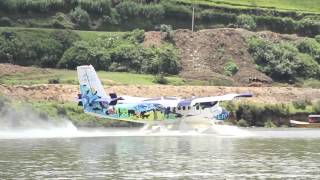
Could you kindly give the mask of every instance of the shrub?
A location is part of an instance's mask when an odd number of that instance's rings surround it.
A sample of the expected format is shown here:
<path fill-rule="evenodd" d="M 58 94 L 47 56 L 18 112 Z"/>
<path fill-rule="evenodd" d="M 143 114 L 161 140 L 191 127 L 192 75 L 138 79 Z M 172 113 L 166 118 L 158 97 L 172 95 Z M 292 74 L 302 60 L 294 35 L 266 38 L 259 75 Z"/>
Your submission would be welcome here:
<path fill-rule="evenodd" d="M 168 74 L 178 74 L 179 70 L 180 70 L 178 58 L 178 53 L 174 46 L 170 44 L 165 44 L 157 48 L 153 47 L 152 46 L 151 51 L 152 55 L 151 62 L 145 61 L 144 62 L 145 65 L 151 63 L 148 68 L 148 72 L 155 74 L 159 73 Z"/>
<path fill-rule="evenodd" d="M 304 19 L 300 21 L 299 20 L 298 28 L 297 30 L 299 34 L 304 35 L 302 36 L 307 36 L 312 37 L 316 35 L 320 34 L 320 24 L 319 20 L 308 19 Z"/>
<path fill-rule="evenodd" d="M 62 45 L 64 51 L 70 47 L 71 47 L 73 43 L 79 40 L 80 40 L 80 36 L 76 33 L 74 31 L 68 30 L 53 30 L 55 31 L 51 32 L 50 37 L 51 37 Z"/>
<path fill-rule="evenodd" d="M 66 15 L 64 13 L 58 12 L 53 18 L 51 23 L 54 28 L 65 29 L 74 29 L 74 26 L 76 26 L 72 23 L 70 18 Z"/>
<path fill-rule="evenodd" d="M 237 16 L 236 19 L 236 23 L 238 26 L 238 27 L 250 30 L 254 30 L 256 27 L 256 23 L 254 19 L 254 18 L 249 15 L 242 14 L 242 15 Z"/>
<path fill-rule="evenodd" d="M 319 65 L 315 62 L 313 58 L 305 54 L 301 54 L 295 46 L 289 43 L 283 43 L 275 44 L 255 38 L 251 38 L 249 41 L 249 51 L 253 57 L 257 66 L 259 70 L 265 73 L 271 77 L 275 80 L 289 82 L 293 82 L 297 81 L 299 77 L 304 78 L 309 78 L 316 77 L 319 72 Z"/>
<path fill-rule="evenodd" d="M 256 22 L 258 27 L 262 27 L 263 29 L 267 29 L 275 32 L 286 33 L 294 33 L 297 31 L 299 24 L 296 20 L 295 22 L 292 18 L 287 18 L 272 16 L 268 16 L 268 15 L 266 16 L 255 16 L 254 18 Z"/>
<path fill-rule="evenodd" d="M 74 22 L 80 26 L 81 27 L 88 27 L 89 25 L 90 17 L 88 13 L 80 7 L 76 7 L 75 9 L 70 12 L 70 16 L 73 22 Z"/>
<path fill-rule="evenodd" d="M 155 77 L 153 81 L 154 83 L 161 84 L 167 84 L 170 82 L 163 76 L 165 75 L 161 74 L 156 76 Z"/>
<path fill-rule="evenodd" d="M 293 106 L 297 109 L 303 109 L 304 110 L 306 108 L 307 104 L 308 103 L 304 100 L 297 100 L 299 101 L 294 101 L 292 102 Z"/>
<path fill-rule="evenodd" d="M 319 63 L 320 63 L 320 45 L 315 39 L 311 39 L 307 38 L 308 39 L 305 39 L 300 42 L 299 42 L 297 46 L 300 52 L 309 54 L 311 56 Z"/>
<path fill-rule="evenodd" d="M 115 8 L 113 8 L 110 10 L 110 14 L 108 15 L 104 15 L 103 18 L 104 22 L 111 24 L 116 24 L 116 25 L 120 23 L 121 21 L 121 17 Z"/>
<path fill-rule="evenodd" d="M 203 21 L 208 22 L 214 22 L 216 24 L 222 24 L 226 25 L 235 23 L 236 21 L 236 14 L 228 13 L 217 12 L 213 10 L 204 10 L 200 12 L 200 17 Z"/>
<path fill-rule="evenodd" d="M 99 61 L 96 57 L 94 52 L 91 47 L 87 42 L 83 41 L 76 41 L 73 46 L 66 50 L 63 55 L 57 66 L 61 68 L 65 68 L 72 69 L 76 68 L 78 66 L 87 64 L 91 64 L 99 69 L 97 61 Z"/>
<path fill-rule="evenodd" d="M 278 127 L 271 121 L 273 120 L 268 119 L 270 120 L 268 120 L 264 123 L 264 127 L 269 128 L 273 128 Z"/>
<path fill-rule="evenodd" d="M 313 104 L 313 108 L 315 113 L 320 113 L 320 100 L 319 100 Z"/>
<path fill-rule="evenodd" d="M 124 36 L 124 38 L 129 40 L 133 43 L 142 43 L 144 41 L 145 35 L 145 31 L 143 30 L 138 29 L 134 29 L 132 32 L 128 33 Z"/>
<path fill-rule="evenodd" d="M 57 114 L 60 116 L 66 116 L 67 114 L 67 110 L 62 106 L 57 106 Z"/>
<path fill-rule="evenodd" d="M 2 61 L 20 65 L 37 65 L 43 67 L 55 67 L 63 53 L 63 48 L 62 44 L 51 37 L 49 32 L 34 29 L 24 30 L 9 30 L 3 29 L 0 33 L 0 58 Z"/>
<path fill-rule="evenodd" d="M 318 36 L 315 36 L 315 40 L 319 43 L 320 43 L 320 35 L 316 35 Z"/>
<path fill-rule="evenodd" d="M 109 14 L 111 10 L 111 5 L 112 5 L 110 0 L 78 0 L 78 5 L 83 9 L 91 13 L 100 14 Z"/>
<path fill-rule="evenodd" d="M 224 66 L 224 73 L 228 76 L 232 76 L 238 72 L 238 67 L 234 62 L 231 61 L 227 62 Z"/>
<path fill-rule="evenodd" d="M 243 127 L 248 127 L 249 126 L 247 122 L 243 119 L 240 119 L 237 123 L 238 126 Z"/>
<path fill-rule="evenodd" d="M 13 25 L 12 20 L 10 18 L 6 17 L 1 17 L 0 20 L 0 26 L 7 26 L 8 27 Z"/>
<path fill-rule="evenodd" d="M 160 4 L 157 4 L 153 3 L 147 4 L 137 3 L 133 1 L 121 1 L 116 7 L 116 9 L 120 16 L 123 20 L 127 20 L 131 18 L 141 17 L 149 19 L 154 22 L 158 22 L 159 21 L 164 17 L 165 11 L 164 7 Z"/>
<path fill-rule="evenodd" d="M 54 79 L 49 79 L 48 82 L 48 84 L 59 84 L 60 83 L 60 79 L 58 78 L 52 78 Z"/>

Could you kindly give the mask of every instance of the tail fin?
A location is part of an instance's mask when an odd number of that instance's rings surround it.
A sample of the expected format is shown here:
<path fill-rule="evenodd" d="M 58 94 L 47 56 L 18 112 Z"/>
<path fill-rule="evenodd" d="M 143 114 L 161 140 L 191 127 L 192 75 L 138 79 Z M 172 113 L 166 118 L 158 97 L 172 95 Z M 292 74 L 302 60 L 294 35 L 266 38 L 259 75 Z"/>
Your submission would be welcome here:
<path fill-rule="evenodd" d="M 95 70 L 92 65 L 86 65 L 82 66 L 78 66 L 77 69 L 78 76 L 80 87 L 80 93 L 83 94 L 87 94 L 90 92 L 95 95 L 101 98 L 108 98 L 108 97 L 102 85 L 100 80 L 97 75 Z"/>

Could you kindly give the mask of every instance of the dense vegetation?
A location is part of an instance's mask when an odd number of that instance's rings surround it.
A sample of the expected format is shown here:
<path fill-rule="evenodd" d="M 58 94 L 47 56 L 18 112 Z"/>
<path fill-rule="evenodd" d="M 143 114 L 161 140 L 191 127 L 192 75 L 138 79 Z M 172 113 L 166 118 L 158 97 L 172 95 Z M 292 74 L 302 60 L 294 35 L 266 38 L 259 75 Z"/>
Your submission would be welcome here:
<path fill-rule="evenodd" d="M 191 4 L 194 3 L 200 4 L 202 5 L 213 6 L 228 7 L 232 8 L 251 9 L 256 8 L 275 9 L 281 11 L 289 11 L 291 10 L 305 12 L 313 12 L 318 13 L 320 12 L 320 8 L 317 0 L 310 0 L 306 1 L 294 0 L 244 0 L 236 0 L 238 1 L 232 0 L 175 0 L 177 1 Z"/>
<path fill-rule="evenodd" d="M 277 126 L 289 126 L 289 119 L 293 118 L 304 121 L 307 119 L 307 115 L 311 113 L 320 113 L 320 101 L 313 103 L 309 101 L 301 101 L 290 104 L 265 104 L 243 103 L 228 103 L 223 105 L 231 112 L 231 121 L 241 126 L 276 127 Z M 0 115 L 5 117 L 8 112 L 21 116 L 21 110 L 27 110 L 41 119 L 46 121 L 49 119 L 54 120 L 65 119 L 69 119 L 77 126 L 93 127 L 128 126 L 137 126 L 137 124 L 119 121 L 97 118 L 93 116 L 85 114 L 82 109 L 75 103 L 62 103 L 54 101 L 33 101 L 21 103 L 22 102 L 12 102 L 7 99 L 0 96 Z"/>
<path fill-rule="evenodd" d="M 300 80 L 313 78 L 318 79 L 320 78 L 320 63 L 319 59 L 320 55 L 320 44 L 316 40 L 312 39 L 305 39 L 299 42 L 295 43 L 286 42 L 274 43 L 264 40 L 257 38 L 251 38 L 249 41 L 249 51 L 252 55 L 259 70 L 265 73 L 277 81 L 288 82 L 295 82 Z"/>
<path fill-rule="evenodd" d="M 0 62 L 4 62 L 21 65 L 36 65 L 42 67 L 55 67 L 73 69 L 78 65 L 91 64 L 98 70 L 119 71 L 142 73 L 163 74 L 176 74 L 179 72 L 178 53 L 175 47 L 170 44 L 164 44 L 159 47 L 144 47 L 141 43 L 144 38 L 144 31 L 140 30 L 136 30 L 128 33 L 116 34 L 107 33 L 98 35 L 94 38 L 81 38 L 78 32 L 65 30 L 54 30 L 46 31 L 38 29 L 11 29 L 4 28 L 0 30 Z"/>
<path fill-rule="evenodd" d="M 217 1 L 213 0 L 209 1 L 171 0 L 120 0 L 116 1 L 106 0 L 74 0 L 70 1 L 60 0 L 2 0 L 0 3 L 0 9 L 4 12 L 0 14 L 0 26 L 12 26 L 56 28 L 79 29 L 104 30 L 131 30 L 138 28 L 147 30 L 158 29 L 161 24 L 169 24 L 176 28 L 190 28 L 190 23 L 192 12 L 192 4 L 196 4 L 196 11 L 195 16 L 197 29 L 219 27 L 242 27 L 253 30 L 270 30 L 282 33 L 296 33 L 306 36 L 314 36 L 320 34 L 320 27 L 319 2 L 315 0 L 301 3 L 295 0 L 288 0 L 279 2 L 245 1 L 233 1 L 229 0 Z M 307 11 L 312 10 L 312 12 Z"/>
<path fill-rule="evenodd" d="M 290 119 L 295 119 L 303 121 L 306 121 L 309 114 L 320 113 L 320 101 L 314 102 L 309 101 L 305 100 L 301 100 L 286 104 L 269 104 L 247 103 L 228 103 L 223 105 L 230 111 L 231 115 L 231 119 L 234 119 L 236 123 L 240 126 L 256 126 L 261 127 L 265 126 L 270 127 L 277 126 L 288 125 Z"/>

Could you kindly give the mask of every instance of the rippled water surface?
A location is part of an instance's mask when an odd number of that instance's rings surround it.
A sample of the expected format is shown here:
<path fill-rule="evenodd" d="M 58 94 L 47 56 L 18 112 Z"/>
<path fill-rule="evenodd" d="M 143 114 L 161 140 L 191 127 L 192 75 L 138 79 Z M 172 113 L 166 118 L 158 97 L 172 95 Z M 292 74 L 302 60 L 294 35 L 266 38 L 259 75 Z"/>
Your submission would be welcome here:
<path fill-rule="evenodd" d="M 0 131 L 0 179 L 24 178 L 29 179 L 107 179 L 235 179 L 250 178 L 255 179 L 259 178 L 264 179 L 320 179 L 320 130 L 284 129 L 270 130 L 262 129 L 249 129 L 251 136 L 225 136 L 215 135 L 173 134 L 147 135 L 140 133 L 123 133 L 127 131 L 90 132 L 86 132 L 83 136 L 74 136 L 42 138 L 35 138 L 29 137 L 25 139 L 20 136 L 16 138 L 11 134 L 7 135 L 7 139 Z"/>

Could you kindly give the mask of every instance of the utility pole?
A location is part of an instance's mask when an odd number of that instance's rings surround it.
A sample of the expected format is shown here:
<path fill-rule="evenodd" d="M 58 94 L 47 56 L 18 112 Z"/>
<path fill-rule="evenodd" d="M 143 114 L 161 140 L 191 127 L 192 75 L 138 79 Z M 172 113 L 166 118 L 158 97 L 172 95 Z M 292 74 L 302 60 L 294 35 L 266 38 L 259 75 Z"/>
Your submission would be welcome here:
<path fill-rule="evenodd" d="M 193 6 L 192 17 L 192 32 L 194 32 L 194 10 L 195 8 Z"/>

